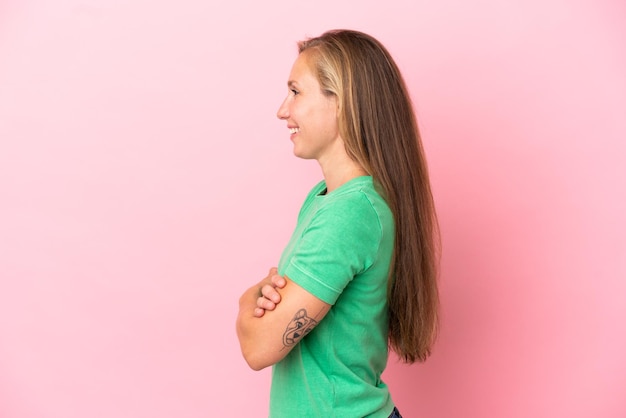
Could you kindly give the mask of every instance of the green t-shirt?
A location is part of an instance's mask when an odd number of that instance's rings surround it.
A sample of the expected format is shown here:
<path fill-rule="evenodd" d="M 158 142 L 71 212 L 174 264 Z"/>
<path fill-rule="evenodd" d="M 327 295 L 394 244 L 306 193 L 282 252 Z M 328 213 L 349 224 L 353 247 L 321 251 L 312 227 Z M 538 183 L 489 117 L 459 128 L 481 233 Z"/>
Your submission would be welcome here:
<path fill-rule="evenodd" d="M 307 197 L 300 212 L 296 228 L 280 259 L 278 271 L 318 298 L 333 306 L 317 327 L 301 340 L 285 358 L 274 366 L 270 399 L 270 417 L 325 417 L 388 417 L 393 409 L 393 403 L 386 384 L 381 380 L 381 375 L 386 366 L 388 354 L 388 328 L 387 283 L 394 242 L 394 225 L 392 213 L 384 200 L 377 192 L 370 175 L 355 178 L 328 194 L 323 194 L 327 187 L 323 181 L 313 188 Z"/>

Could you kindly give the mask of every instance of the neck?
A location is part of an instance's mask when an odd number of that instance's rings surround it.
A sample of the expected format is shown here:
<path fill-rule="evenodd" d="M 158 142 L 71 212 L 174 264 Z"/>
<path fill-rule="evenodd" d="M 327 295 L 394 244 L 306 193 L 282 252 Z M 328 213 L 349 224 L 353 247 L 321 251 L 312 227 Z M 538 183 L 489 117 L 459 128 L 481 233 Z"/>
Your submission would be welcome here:
<path fill-rule="evenodd" d="M 346 153 L 344 156 L 338 156 L 331 161 L 318 161 L 322 170 L 326 184 L 328 194 L 345 183 L 357 177 L 367 175 L 367 173 L 358 163 L 351 159 L 350 159 Z"/>

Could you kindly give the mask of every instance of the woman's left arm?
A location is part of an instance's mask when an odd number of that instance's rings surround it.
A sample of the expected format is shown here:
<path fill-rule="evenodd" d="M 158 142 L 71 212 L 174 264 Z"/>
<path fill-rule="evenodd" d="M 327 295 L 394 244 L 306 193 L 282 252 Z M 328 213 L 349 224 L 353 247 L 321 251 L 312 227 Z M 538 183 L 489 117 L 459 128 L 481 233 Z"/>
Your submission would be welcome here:
<path fill-rule="evenodd" d="M 320 322 L 329 310 L 331 306 L 316 297 L 286 277 L 282 278 L 284 285 L 281 289 L 282 281 L 276 277 L 276 272 L 273 268 L 267 277 L 244 292 L 239 301 L 239 313 L 236 326 L 242 353 L 250 367 L 255 370 L 260 370 L 276 363 L 286 356 L 296 344 Z M 259 308 L 259 303 L 269 303 L 274 303 L 266 309 Z M 272 292 L 278 293 L 279 297 L 277 303 L 274 298 L 276 295 Z M 270 299 L 264 296 L 270 294 Z"/>

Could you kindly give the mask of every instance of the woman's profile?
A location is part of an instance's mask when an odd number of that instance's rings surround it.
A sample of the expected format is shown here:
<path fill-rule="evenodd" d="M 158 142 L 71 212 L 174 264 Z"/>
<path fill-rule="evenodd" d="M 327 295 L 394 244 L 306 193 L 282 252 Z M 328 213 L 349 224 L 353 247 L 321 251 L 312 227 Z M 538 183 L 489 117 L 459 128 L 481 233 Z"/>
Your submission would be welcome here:
<path fill-rule="evenodd" d="M 250 367 L 257 370 L 273 365 L 270 407 L 270 417 L 400 417 L 386 384 L 381 380 L 390 347 L 406 363 L 427 360 L 437 334 L 439 304 L 437 286 L 438 229 L 425 158 L 412 105 L 400 71 L 383 45 L 371 36 L 356 31 L 335 30 L 299 43 L 299 52 L 287 82 L 288 94 L 276 115 L 287 124 L 295 156 L 319 162 L 324 179 L 311 190 L 301 208 L 295 230 L 278 263 L 263 280 L 248 289 L 240 298 L 237 331 L 243 355 Z"/>

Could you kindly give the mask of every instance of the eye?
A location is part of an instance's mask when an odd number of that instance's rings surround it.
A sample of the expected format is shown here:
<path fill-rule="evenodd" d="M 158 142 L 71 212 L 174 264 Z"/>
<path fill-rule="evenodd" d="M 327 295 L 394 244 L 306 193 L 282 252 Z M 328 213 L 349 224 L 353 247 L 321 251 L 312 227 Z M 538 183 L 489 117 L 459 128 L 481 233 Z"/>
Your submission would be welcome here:
<path fill-rule="evenodd" d="M 295 96 L 299 94 L 299 91 L 295 89 L 290 89 L 290 92 Z"/>

